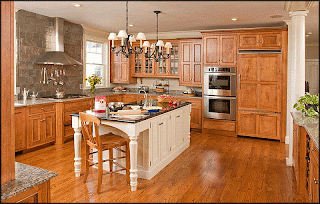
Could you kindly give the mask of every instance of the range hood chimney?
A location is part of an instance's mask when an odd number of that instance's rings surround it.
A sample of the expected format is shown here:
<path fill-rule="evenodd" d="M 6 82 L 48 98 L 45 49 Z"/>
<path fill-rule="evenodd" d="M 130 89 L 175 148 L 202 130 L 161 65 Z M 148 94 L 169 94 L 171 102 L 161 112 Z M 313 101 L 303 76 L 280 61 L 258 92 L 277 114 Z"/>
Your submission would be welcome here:
<path fill-rule="evenodd" d="M 67 55 L 64 51 L 64 40 L 63 31 L 64 23 L 64 19 L 58 17 L 54 17 L 54 26 L 53 33 L 50 35 L 54 36 L 53 45 L 54 43 L 53 51 L 47 51 L 44 56 L 34 62 L 34 64 L 51 65 L 81 65 L 81 63 Z"/>

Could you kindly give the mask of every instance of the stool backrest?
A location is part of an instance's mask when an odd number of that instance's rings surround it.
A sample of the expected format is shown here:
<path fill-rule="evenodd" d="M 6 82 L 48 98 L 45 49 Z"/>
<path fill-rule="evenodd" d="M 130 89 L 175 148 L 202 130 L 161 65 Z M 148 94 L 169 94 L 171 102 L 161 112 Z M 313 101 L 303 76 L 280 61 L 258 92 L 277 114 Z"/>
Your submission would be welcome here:
<path fill-rule="evenodd" d="M 94 148 L 95 145 L 97 149 L 100 145 L 101 147 L 101 142 L 99 132 L 99 126 L 101 123 L 100 119 L 94 116 L 80 112 L 80 116 L 82 133 L 87 144 Z M 95 129 L 95 137 L 93 137 L 93 126 Z"/>

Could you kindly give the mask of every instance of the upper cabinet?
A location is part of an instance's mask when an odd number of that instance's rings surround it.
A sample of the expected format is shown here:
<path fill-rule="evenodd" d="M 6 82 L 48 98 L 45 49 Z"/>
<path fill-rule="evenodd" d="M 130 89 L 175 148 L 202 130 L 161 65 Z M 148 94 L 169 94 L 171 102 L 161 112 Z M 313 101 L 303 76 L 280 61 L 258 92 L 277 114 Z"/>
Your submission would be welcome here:
<path fill-rule="evenodd" d="M 239 49 L 280 49 L 281 47 L 281 34 L 279 33 L 259 33 L 257 34 L 239 34 Z"/>
<path fill-rule="evenodd" d="M 203 38 L 203 42 L 204 50 L 203 48 L 204 56 L 204 66 L 235 66 L 237 62 L 236 55 L 237 57 L 236 46 L 236 36 L 234 35 L 218 35 L 213 34 L 209 35 L 205 35 Z"/>
<path fill-rule="evenodd" d="M 181 41 L 180 46 L 180 72 L 179 85 L 186 86 L 202 86 L 202 78 L 203 73 L 202 64 L 202 40 L 200 39 L 195 39 L 193 40 Z"/>
<path fill-rule="evenodd" d="M 130 64 L 129 61 L 131 61 L 133 56 L 135 55 L 131 55 L 131 57 L 129 58 L 124 57 L 123 55 L 119 53 L 117 56 L 116 54 L 111 52 L 111 58 L 110 79 L 111 83 L 126 83 L 124 84 L 132 83 L 136 83 L 136 78 L 132 77 L 133 73 L 134 70 L 130 68 Z"/>

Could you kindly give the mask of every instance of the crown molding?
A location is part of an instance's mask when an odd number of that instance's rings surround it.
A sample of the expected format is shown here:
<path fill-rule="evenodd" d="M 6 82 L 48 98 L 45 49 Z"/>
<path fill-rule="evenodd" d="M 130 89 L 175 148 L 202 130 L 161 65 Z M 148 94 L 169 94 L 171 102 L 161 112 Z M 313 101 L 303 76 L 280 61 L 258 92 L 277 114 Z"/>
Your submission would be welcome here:
<path fill-rule="evenodd" d="M 305 44 L 305 46 L 319 46 L 319 43 L 312 43 L 310 44 Z"/>
<path fill-rule="evenodd" d="M 285 1 L 284 6 L 284 10 L 288 11 L 286 12 L 300 11 L 304 11 L 309 10 L 312 6 L 314 2 L 315 1 Z"/>

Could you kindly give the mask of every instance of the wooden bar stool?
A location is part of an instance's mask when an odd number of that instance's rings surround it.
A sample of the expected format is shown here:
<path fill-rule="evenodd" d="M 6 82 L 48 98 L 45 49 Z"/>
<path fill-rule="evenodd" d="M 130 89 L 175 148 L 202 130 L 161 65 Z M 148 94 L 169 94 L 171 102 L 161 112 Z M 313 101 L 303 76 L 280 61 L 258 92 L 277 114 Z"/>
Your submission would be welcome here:
<path fill-rule="evenodd" d="M 84 181 L 86 183 L 88 175 L 89 167 L 94 165 L 98 167 L 98 184 L 97 191 L 99 194 L 101 190 L 103 166 L 103 162 L 109 161 L 110 169 L 109 173 L 117 172 L 119 171 L 126 170 L 126 178 L 129 185 L 130 181 L 130 171 L 129 173 L 130 165 L 130 161 L 129 140 L 117 135 L 111 133 L 102 135 L 99 135 L 99 126 L 101 123 L 100 119 L 94 116 L 80 112 L 80 116 L 82 133 L 84 137 L 85 145 L 85 164 L 86 168 L 85 172 Z M 113 148 L 120 152 L 124 152 L 126 156 L 120 156 L 113 159 Z M 126 167 L 124 167 L 120 164 L 113 160 L 126 158 Z M 109 150 L 109 159 L 103 160 L 103 156 L 102 154 L 104 150 Z M 94 153 L 98 153 L 98 163 L 95 163 L 92 158 Z M 114 164 L 121 168 L 113 172 L 113 164 Z M 119 149 L 122 146 L 126 146 L 126 150 Z M 95 129 L 95 137 L 93 137 L 93 126 Z M 97 152 L 93 152 L 92 148 L 97 149 Z M 91 147 L 92 152 L 89 151 Z M 90 155 L 92 156 L 90 159 Z"/>

